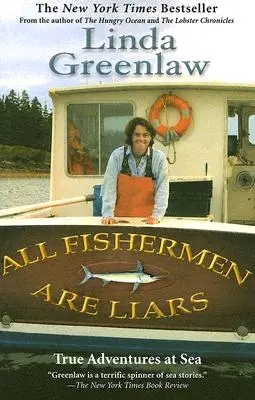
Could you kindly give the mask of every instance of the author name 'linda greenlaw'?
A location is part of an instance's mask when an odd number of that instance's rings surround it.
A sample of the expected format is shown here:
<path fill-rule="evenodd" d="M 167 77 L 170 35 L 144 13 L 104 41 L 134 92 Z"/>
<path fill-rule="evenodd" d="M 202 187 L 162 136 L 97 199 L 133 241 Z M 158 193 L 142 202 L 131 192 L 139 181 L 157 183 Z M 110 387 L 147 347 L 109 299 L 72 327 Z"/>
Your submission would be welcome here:
<path fill-rule="evenodd" d="M 211 61 L 201 61 L 187 60 L 185 61 L 169 60 L 166 54 L 172 53 L 177 50 L 176 39 L 170 35 L 166 35 L 160 36 L 159 29 L 155 27 L 150 28 L 148 34 L 141 36 L 130 34 L 116 36 L 113 27 L 109 29 L 110 35 L 105 39 L 100 39 L 97 35 L 96 28 L 91 27 L 82 29 L 85 34 L 84 46 L 82 49 L 86 55 L 89 52 L 98 53 L 102 59 L 102 52 L 106 52 L 110 55 L 111 61 L 104 59 L 99 61 L 92 59 L 79 61 L 75 53 L 65 52 L 58 53 L 52 56 L 49 62 L 49 68 L 55 74 L 64 76 L 77 74 L 87 76 L 98 74 L 101 76 L 108 76 L 113 73 L 122 76 L 134 75 L 135 76 L 160 76 L 164 75 L 173 76 L 179 76 L 185 74 L 192 75 L 197 74 L 202 76 L 208 68 Z M 138 50 L 141 50 L 141 55 L 145 55 L 146 59 L 133 60 L 123 59 L 113 62 L 113 52 L 121 56 L 127 52 L 133 51 L 135 54 L 139 54 Z M 152 50 L 156 51 L 153 54 Z"/>

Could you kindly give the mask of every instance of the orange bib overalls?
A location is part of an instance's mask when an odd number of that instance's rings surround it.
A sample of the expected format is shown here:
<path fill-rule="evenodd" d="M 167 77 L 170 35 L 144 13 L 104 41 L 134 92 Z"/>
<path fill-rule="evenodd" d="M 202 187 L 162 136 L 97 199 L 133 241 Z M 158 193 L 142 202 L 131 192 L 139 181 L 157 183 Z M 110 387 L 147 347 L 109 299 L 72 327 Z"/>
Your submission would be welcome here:
<path fill-rule="evenodd" d="M 155 201 L 155 189 L 154 178 L 152 172 L 152 156 L 153 152 L 151 148 L 149 157 L 147 158 L 145 176 L 131 176 L 131 172 L 128 163 L 128 156 L 126 153 L 126 146 L 124 149 L 124 157 L 121 171 L 117 179 L 117 197 L 114 215 L 118 217 L 148 217 L 152 215 Z"/>

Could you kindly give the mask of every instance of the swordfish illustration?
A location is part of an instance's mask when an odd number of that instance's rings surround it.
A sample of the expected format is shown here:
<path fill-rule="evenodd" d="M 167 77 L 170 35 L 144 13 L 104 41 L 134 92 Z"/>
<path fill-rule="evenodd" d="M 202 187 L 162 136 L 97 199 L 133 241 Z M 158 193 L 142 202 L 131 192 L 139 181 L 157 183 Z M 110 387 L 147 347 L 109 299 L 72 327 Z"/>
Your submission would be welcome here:
<path fill-rule="evenodd" d="M 85 274 L 84 279 L 79 284 L 84 284 L 91 278 L 98 278 L 102 280 L 104 286 L 111 282 L 128 283 L 134 283 L 133 288 L 130 294 L 134 293 L 138 288 L 140 284 L 146 284 L 151 283 L 157 281 L 161 279 L 167 278 L 167 276 L 153 276 L 150 274 L 144 272 L 144 268 L 140 261 L 137 261 L 136 266 L 136 270 L 132 270 L 128 272 L 123 272 L 101 273 L 91 273 L 89 269 L 86 266 L 82 265 L 83 270 Z"/>

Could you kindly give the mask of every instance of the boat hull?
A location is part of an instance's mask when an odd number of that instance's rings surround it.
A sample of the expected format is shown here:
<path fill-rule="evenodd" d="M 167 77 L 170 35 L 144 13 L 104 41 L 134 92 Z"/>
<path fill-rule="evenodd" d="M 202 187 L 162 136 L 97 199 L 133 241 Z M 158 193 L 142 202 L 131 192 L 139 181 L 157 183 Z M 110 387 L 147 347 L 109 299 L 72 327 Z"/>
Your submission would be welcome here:
<path fill-rule="evenodd" d="M 2 321 L 0 333 L 1 344 L 7 346 L 11 344 L 23 347 L 47 347 L 61 344 L 65 348 L 105 350 L 114 348 L 119 351 L 164 351 L 171 349 L 183 351 L 193 348 L 212 356 L 216 354 L 254 357 L 255 316 L 255 305 L 253 301 L 254 285 L 254 256 L 252 252 L 255 234 L 253 227 L 241 227 L 224 224 L 176 222 L 168 220 L 156 226 L 148 226 L 131 221 L 121 222 L 113 226 L 102 226 L 96 217 L 93 221 L 61 218 L 62 219 L 2 223 L 0 228 L 1 242 L 1 273 L 0 288 L 2 295 L 0 314 Z M 91 275 L 86 276 L 84 265 Z"/>

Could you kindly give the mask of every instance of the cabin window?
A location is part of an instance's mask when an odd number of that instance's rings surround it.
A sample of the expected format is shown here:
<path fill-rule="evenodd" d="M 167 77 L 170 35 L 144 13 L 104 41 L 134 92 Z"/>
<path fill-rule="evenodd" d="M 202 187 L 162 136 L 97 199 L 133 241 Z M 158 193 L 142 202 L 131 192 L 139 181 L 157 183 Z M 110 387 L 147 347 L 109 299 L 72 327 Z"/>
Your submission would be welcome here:
<path fill-rule="evenodd" d="M 248 121 L 248 125 L 249 139 L 249 143 L 253 145 L 255 144 L 255 115 L 250 115 Z"/>
<path fill-rule="evenodd" d="M 228 126 L 228 156 L 236 155 L 237 149 L 238 138 L 239 124 L 239 117 L 237 113 L 229 107 Z"/>
<path fill-rule="evenodd" d="M 105 173 L 108 160 L 111 153 L 114 149 L 124 144 L 125 140 L 124 133 L 124 128 L 127 123 L 133 116 L 133 106 L 128 103 L 98 103 L 94 104 L 73 104 L 68 106 L 67 111 L 67 168 L 68 174 L 75 175 L 101 175 Z"/>

